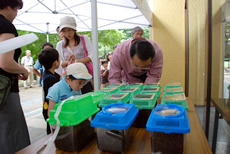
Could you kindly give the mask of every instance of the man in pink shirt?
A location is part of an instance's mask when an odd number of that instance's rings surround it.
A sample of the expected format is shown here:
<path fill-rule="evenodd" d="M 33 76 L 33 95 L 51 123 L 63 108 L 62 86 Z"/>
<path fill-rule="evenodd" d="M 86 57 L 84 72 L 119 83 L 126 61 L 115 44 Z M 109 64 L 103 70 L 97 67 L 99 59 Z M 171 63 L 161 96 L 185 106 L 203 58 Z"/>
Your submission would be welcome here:
<path fill-rule="evenodd" d="M 133 40 L 128 40 L 118 45 L 114 51 L 111 63 L 109 75 L 109 80 L 110 84 L 126 82 L 124 83 L 145 83 L 143 84 L 152 83 L 158 83 L 161 77 L 163 64 L 163 55 L 162 50 L 159 45 L 151 40 L 149 40 L 142 38 L 137 38 Z"/>

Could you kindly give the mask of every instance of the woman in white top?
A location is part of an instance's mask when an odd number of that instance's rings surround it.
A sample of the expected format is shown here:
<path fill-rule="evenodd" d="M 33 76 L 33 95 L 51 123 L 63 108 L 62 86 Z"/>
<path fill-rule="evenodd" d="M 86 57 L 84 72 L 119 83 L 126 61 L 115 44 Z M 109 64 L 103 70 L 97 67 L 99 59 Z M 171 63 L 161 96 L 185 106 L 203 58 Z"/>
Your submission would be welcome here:
<path fill-rule="evenodd" d="M 58 50 L 60 57 L 61 64 L 59 69 L 56 72 L 60 74 L 60 76 L 68 65 L 74 62 L 80 62 L 84 63 L 84 64 L 88 62 L 92 62 L 93 57 L 92 48 L 91 42 L 88 36 L 85 35 L 83 36 L 85 43 L 86 48 L 88 52 L 88 56 L 86 58 L 85 56 L 85 52 L 82 39 L 81 38 L 77 33 L 76 30 L 76 22 L 74 18 L 72 17 L 66 16 L 60 19 L 60 32 L 63 32 L 64 36 L 64 38 L 63 40 L 58 42 L 56 48 Z M 83 94 L 89 92 L 90 92 L 94 89 L 89 81 L 83 88 L 82 91 Z"/>

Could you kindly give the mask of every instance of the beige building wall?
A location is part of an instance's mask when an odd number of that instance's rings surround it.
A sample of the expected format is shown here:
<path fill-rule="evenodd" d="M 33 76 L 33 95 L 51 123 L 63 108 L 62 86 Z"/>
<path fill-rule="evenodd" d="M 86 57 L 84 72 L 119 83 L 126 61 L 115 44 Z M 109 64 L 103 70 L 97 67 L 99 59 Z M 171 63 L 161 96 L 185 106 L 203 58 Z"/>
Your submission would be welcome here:
<path fill-rule="evenodd" d="M 193 0 L 189 2 L 188 6 L 189 18 L 189 96 L 193 102 L 194 104 L 203 105 L 204 105 L 206 100 L 207 86 L 207 73 L 208 47 L 208 36 L 208 24 L 207 16 L 208 14 L 207 1 Z"/>
<path fill-rule="evenodd" d="M 185 7 L 185 0 L 178 0 L 174 1 L 170 0 L 153 0 L 153 18 L 152 39 L 161 46 L 163 52 L 164 60 L 162 76 L 160 82 L 163 89 L 165 85 L 165 83 L 180 82 L 182 87 L 185 88 L 185 21 L 184 9 Z"/>
<path fill-rule="evenodd" d="M 186 53 L 185 39 L 186 21 L 185 4 L 186 0 L 153 0 L 153 5 L 152 13 L 153 26 L 152 31 L 152 39 L 160 45 L 163 51 L 164 61 L 162 77 L 160 81 L 163 89 L 166 83 L 176 82 L 180 82 L 182 87 L 185 89 L 185 83 L 186 63 L 185 59 Z M 188 10 L 189 16 L 188 20 L 189 24 L 189 73 L 189 96 L 196 105 L 205 105 L 207 93 L 208 63 L 208 1 L 194 0 L 188 0 Z M 222 96 L 222 84 L 221 86 L 223 76 L 221 71 L 223 66 L 222 63 L 222 38 L 221 15 L 221 7 L 225 0 L 213 0 L 213 5 L 212 9 L 213 15 L 213 30 L 212 28 L 213 38 L 212 72 L 212 95 L 215 95 Z M 137 4 L 143 9 L 143 3 L 147 4 L 148 0 L 136 0 Z"/>
<path fill-rule="evenodd" d="M 212 22 L 212 31 L 213 35 L 212 40 L 212 54 L 213 58 L 212 63 L 212 98 L 215 97 L 219 98 L 222 97 L 223 87 L 222 85 L 223 81 L 223 51 L 222 44 L 224 40 L 223 39 L 223 34 L 222 36 L 223 31 L 222 26 L 222 13 L 221 15 L 222 10 L 221 10 L 223 3 L 224 5 L 225 0 L 221 0 L 215 1 L 217 0 L 212 0 L 213 5 L 212 10 L 213 15 Z"/>

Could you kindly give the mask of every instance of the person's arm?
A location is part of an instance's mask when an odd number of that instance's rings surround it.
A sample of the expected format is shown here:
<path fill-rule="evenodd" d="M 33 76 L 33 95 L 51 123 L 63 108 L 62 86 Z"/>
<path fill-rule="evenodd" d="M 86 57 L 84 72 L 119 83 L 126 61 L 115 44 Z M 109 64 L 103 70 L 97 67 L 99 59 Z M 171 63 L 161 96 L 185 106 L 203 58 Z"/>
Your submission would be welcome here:
<path fill-rule="evenodd" d="M 39 71 L 38 71 L 41 67 L 41 66 L 38 60 L 37 60 L 33 68 L 33 70 L 34 74 L 40 77 L 41 79 L 42 77 Z"/>
<path fill-rule="evenodd" d="M 110 63 L 110 70 L 108 79 L 110 84 L 121 83 L 122 81 L 121 82 L 122 78 L 121 73 L 122 71 L 121 62 L 119 58 L 119 56 L 120 55 L 116 54 L 116 50 L 120 50 L 116 48 L 114 53 L 113 56 L 113 57 Z"/>
<path fill-rule="evenodd" d="M 50 99 L 49 101 L 48 112 L 48 117 L 50 117 L 50 111 L 53 110 L 56 103 L 55 101 L 54 103 L 54 101 Z"/>
<path fill-rule="evenodd" d="M 22 57 L 21 64 L 24 68 L 25 57 Z"/>
<path fill-rule="evenodd" d="M 105 70 L 101 70 L 103 71 L 102 74 L 103 77 L 107 75 L 108 70 L 106 68 Z"/>
<path fill-rule="evenodd" d="M 163 55 L 162 50 L 158 44 L 154 43 L 153 45 L 155 50 L 155 57 L 151 65 L 151 67 L 149 71 L 147 73 L 147 77 L 144 83 L 144 84 L 151 83 L 156 83 L 160 81 L 162 72 L 163 64 Z"/>
<path fill-rule="evenodd" d="M 5 71 L 9 73 L 19 74 L 19 79 L 26 80 L 28 77 L 28 71 L 22 66 L 17 63 L 14 59 L 14 54 L 15 50 L 11 50 L 13 51 L 6 52 L 8 53 L 0 54 L 0 68 L 1 68 Z M 5 33 L 0 35 L 0 42 L 6 40 L 16 37 L 12 34 L 8 33 Z"/>

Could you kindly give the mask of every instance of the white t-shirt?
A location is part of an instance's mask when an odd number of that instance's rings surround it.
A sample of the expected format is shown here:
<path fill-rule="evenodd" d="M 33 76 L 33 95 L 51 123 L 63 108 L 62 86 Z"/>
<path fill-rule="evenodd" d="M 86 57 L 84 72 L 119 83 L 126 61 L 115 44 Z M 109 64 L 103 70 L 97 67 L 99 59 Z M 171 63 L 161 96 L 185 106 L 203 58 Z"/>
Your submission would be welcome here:
<path fill-rule="evenodd" d="M 34 62 L 32 57 L 30 56 L 31 57 L 25 56 L 23 58 L 22 56 L 21 64 L 25 65 L 24 66 L 24 67 L 31 66 L 32 66 Z"/>

